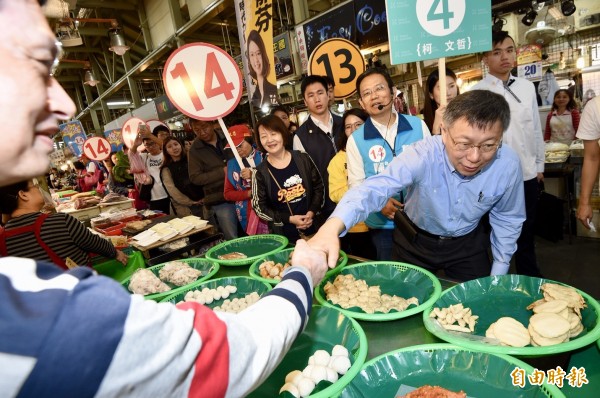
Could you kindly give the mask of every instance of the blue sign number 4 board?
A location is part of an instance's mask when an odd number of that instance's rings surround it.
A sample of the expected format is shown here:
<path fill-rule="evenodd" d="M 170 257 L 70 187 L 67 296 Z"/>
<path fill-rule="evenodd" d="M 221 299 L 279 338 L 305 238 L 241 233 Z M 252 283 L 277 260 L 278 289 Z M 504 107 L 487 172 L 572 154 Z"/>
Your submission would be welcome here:
<path fill-rule="evenodd" d="M 386 0 L 386 4 L 391 63 L 398 64 L 486 51 L 491 50 L 491 0 Z"/>

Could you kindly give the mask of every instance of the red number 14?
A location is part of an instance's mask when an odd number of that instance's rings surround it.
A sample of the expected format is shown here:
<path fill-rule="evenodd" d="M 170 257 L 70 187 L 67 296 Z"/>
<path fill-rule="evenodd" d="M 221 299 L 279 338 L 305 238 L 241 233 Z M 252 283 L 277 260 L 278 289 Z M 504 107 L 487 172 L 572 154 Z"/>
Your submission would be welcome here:
<path fill-rule="evenodd" d="M 228 100 L 232 99 L 234 87 L 233 83 L 227 81 L 221 69 L 217 59 L 215 53 L 207 53 L 204 85 L 204 92 L 207 99 L 214 97 L 221 94 Z M 180 61 L 170 72 L 173 79 L 181 78 L 196 111 L 200 111 L 204 109 L 203 105 L 196 90 L 193 85 L 185 65 Z M 213 88 L 213 79 L 217 80 L 218 86 Z"/>

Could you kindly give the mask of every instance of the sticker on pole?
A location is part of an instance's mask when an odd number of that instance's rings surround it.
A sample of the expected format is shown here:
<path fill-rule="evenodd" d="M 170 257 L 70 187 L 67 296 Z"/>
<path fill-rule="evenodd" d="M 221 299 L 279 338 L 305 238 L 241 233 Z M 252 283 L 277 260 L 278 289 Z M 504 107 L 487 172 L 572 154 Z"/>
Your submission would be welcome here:
<path fill-rule="evenodd" d="M 83 149 L 84 155 L 88 158 L 92 160 L 101 161 L 106 159 L 110 156 L 111 150 L 111 146 L 108 140 L 104 138 L 100 137 L 91 137 L 85 141 L 83 145 Z"/>
<path fill-rule="evenodd" d="M 128 148 L 132 148 L 138 134 L 141 133 L 140 129 L 145 129 L 149 130 L 148 126 L 143 120 L 139 118 L 134 117 L 127 120 L 123 126 L 122 131 L 122 135 L 123 141 Z"/>
<path fill-rule="evenodd" d="M 225 116 L 235 109 L 238 104 L 242 94 L 242 77 L 237 63 L 222 49 L 213 45 L 205 43 L 192 43 L 180 47 L 171 54 L 165 65 L 163 79 L 167 95 L 174 105 L 184 114 L 194 119 L 210 121 Z"/>
<path fill-rule="evenodd" d="M 325 75 L 333 79 L 335 83 L 334 94 L 336 99 L 344 99 L 354 94 L 356 90 L 356 78 L 365 71 L 365 64 L 364 59 L 358 47 L 350 41 L 342 38 L 334 38 L 325 41 L 318 45 L 311 55 L 308 63 L 310 75 Z"/>

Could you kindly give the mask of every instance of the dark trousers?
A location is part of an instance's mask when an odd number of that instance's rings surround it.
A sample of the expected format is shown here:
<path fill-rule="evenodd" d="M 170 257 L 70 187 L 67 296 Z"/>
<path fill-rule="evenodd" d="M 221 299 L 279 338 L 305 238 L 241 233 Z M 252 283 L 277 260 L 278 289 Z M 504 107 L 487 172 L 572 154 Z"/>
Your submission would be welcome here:
<path fill-rule="evenodd" d="M 170 213 L 170 204 L 171 206 L 170 198 L 166 197 L 168 198 L 157 200 L 153 200 L 149 202 L 149 208 L 152 210 L 157 210 L 161 211 L 165 214 L 169 215 Z"/>
<path fill-rule="evenodd" d="M 394 229 L 370 229 L 370 231 L 372 242 L 376 250 L 376 259 L 379 261 L 387 261 L 392 260 L 393 238 Z"/>
<path fill-rule="evenodd" d="M 447 277 L 459 281 L 465 281 L 491 275 L 491 262 L 488 253 L 488 248 L 490 244 L 489 234 L 485 232 L 484 224 L 480 222 L 478 226 L 471 232 L 463 236 L 451 239 L 442 239 L 425 235 L 422 230 L 416 229 L 416 235 L 412 236 L 404 232 L 397 226 L 394 230 L 393 238 L 394 242 L 392 254 L 392 260 L 419 266 L 434 273 L 443 268 Z"/>
<path fill-rule="evenodd" d="M 376 251 L 371 239 L 370 231 L 364 232 L 348 233 L 340 239 L 341 245 L 341 249 L 348 254 L 371 260 L 376 259 Z"/>
<path fill-rule="evenodd" d="M 539 181 L 535 178 L 524 182 L 525 203 L 526 211 L 526 219 L 523 224 L 521 233 L 517 241 L 517 249 L 514 255 L 516 268 L 516 272 L 519 274 L 536 277 L 542 277 L 537 263 L 535 251 L 535 220 L 537 203 L 539 195 Z"/>

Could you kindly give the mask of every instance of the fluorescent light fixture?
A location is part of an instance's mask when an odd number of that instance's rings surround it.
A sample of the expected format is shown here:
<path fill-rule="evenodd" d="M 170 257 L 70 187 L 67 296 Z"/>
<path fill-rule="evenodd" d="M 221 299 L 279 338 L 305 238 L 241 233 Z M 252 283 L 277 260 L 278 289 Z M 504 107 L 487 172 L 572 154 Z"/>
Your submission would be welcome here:
<path fill-rule="evenodd" d="M 130 105 L 131 103 L 131 101 L 110 101 L 112 102 L 107 102 L 107 105 L 110 106 L 117 106 Z"/>

